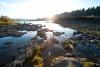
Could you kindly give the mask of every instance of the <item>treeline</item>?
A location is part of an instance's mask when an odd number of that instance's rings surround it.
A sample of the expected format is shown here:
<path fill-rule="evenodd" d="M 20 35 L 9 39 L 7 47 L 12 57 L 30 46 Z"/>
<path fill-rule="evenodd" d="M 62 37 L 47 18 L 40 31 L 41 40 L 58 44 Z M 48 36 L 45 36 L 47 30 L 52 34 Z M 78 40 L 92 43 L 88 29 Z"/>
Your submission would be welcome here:
<path fill-rule="evenodd" d="M 71 18 L 76 17 L 80 18 L 78 17 L 89 17 L 87 18 L 91 17 L 89 18 L 97 17 L 95 18 L 100 18 L 99 15 L 100 17 L 100 6 L 96 6 L 98 7 L 93 7 L 86 9 L 82 8 L 84 9 L 77 10 L 70 12 L 66 12 L 59 14 L 56 15 L 57 18 L 69 18 L 70 17 Z"/>
<path fill-rule="evenodd" d="M 86 10 L 84 8 L 80 10 L 73 11 L 68 15 L 77 16 L 100 16 L 100 6 L 95 7 L 89 8 Z"/>

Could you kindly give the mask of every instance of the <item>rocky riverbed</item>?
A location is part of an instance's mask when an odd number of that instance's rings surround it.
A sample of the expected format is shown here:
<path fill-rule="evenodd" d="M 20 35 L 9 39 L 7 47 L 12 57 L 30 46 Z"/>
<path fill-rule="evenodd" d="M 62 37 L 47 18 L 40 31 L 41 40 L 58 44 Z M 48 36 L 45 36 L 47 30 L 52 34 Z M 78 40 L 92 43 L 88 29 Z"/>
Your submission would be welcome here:
<path fill-rule="evenodd" d="M 84 39 L 85 36 L 88 36 L 88 34 L 81 34 L 81 35 L 77 33 L 78 34 L 73 34 L 73 37 L 68 40 L 65 41 L 60 43 L 56 38 L 45 39 L 42 41 L 39 41 L 38 36 L 37 38 L 37 36 L 32 39 L 32 42 L 36 43 L 31 45 L 33 45 L 37 47 L 38 47 L 39 51 L 39 54 L 40 56 L 38 57 L 43 58 L 40 60 L 42 60 L 40 63 L 38 58 L 37 61 L 38 60 L 34 65 L 34 63 L 36 60 L 30 62 L 33 62 L 32 66 L 33 64 L 33 66 L 37 66 L 41 65 L 43 67 L 62 67 L 60 66 L 67 67 L 65 66 L 71 67 L 69 66 L 74 67 L 82 67 L 87 65 L 91 67 L 92 66 L 100 67 L 98 66 L 100 66 L 99 63 L 100 63 L 99 58 L 100 60 L 99 53 L 100 55 L 99 50 L 100 48 L 98 47 L 95 46 L 97 45 L 92 45 L 90 40 L 90 42 L 85 41 L 87 42 L 85 42 L 83 41 L 87 39 L 88 41 L 88 38 L 91 40 L 89 37 Z M 43 28 L 41 33 L 43 33 L 44 36 L 44 32 L 45 33 L 48 31 L 43 31 L 44 30 Z M 30 63 L 26 64 L 28 63 L 25 63 L 21 66 L 30 65 L 28 64 Z M 34 60 L 34 57 L 39 56 L 37 55 L 34 55 L 35 56 L 30 58 L 33 58 Z M 42 37 L 43 38 L 46 36 Z M 39 44 L 38 41 L 40 42 Z M 97 40 L 99 40 L 98 38 Z M 29 55 L 31 54 L 27 54 Z M 33 53 L 34 54 L 34 51 Z M 33 56 L 32 54 L 31 55 Z"/>
<path fill-rule="evenodd" d="M 46 26 L 44 28 L 40 28 L 43 26 L 39 25 L 40 27 L 37 29 L 36 27 L 37 32 L 35 36 L 30 39 L 32 40 L 26 43 L 25 42 L 25 46 L 18 48 L 18 49 L 20 53 L 20 55 L 15 56 L 9 56 L 10 60 L 6 58 L 5 59 L 5 60 L 9 60 L 9 62 L 5 63 L 2 65 L 1 66 L 3 67 L 3 65 L 9 67 L 37 67 L 35 66 L 40 67 L 67 67 L 65 66 L 70 67 L 88 67 L 86 66 L 93 67 L 99 67 L 100 65 L 100 46 L 99 48 L 100 40 L 100 36 L 97 34 L 92 33 L 88 32 L 83 32 L 78 29 L 77 31 L 72 31 L 75 33 L 71 33 L 67 34 L 66 31 L 66 30 L 60 31 L 56 30 L 52 29 L 54 30 L 47 28 L 45 28 Z M 26 30 L 28 29 L 33 30 L 33 28 L 34 27 L 28 26 L 30 27 L 25 26 L 28 28 L 24 28 L 23 26 L 22 30 Z M 69 36 L 68 38 L 69 34 L 73 34 L 70 37 Z M 70 29 L 67 28 L 67 30 L 70 30 Z M 58 29 L 61 30 L 63 29 Z M 12 47 L 8 48 L 9 49 Z M 3 58 L 2 60 L 4 61 Z M 72 28 L 71 26 L 70 28 Z M 32 29 L 30 29 L 31 27 Z M 11 53 L 9 54 L 11 55 Z M 4 59 L 4 56 L 3 57 Z M 5 65 L 6 64 L 8 65 Z"/>
<path fill-rule="evenodd" d="M 67 37 L 63 38 L 64 36 L 69 35 L 70 35 L 69 38 L 73 32 L 74 30 L 69 29 L 68 31 L 71 31 L 68 33 L 72 33 L 70 34 L 66 33 L 66 34 L 62 34 L 61 34 L 60 38 L 59 36 L 56 36 L 56 39 L 54 35 L 53 37 L 53 31 L 56 32 L 56 30 L 48 29 L 52 27 L 47 26 L 50 25 L 50 26 L 53 25 L 57 26 L 57 27 L 62 30 L 61 31 L 65 30 L 64 31 L 66 30 L 67 31 L 67 29 L 62 27 L 59 25 L 53 23 L 41 22 L 43 23 L 41 26 L 41 23 L 33 24 L 32 23 L 15 25 L 9 26 L 1 26 L 1 30 L 0 30 L 2 33 L 5 32 L 7 33 L 4 35 L 12 34 L 12 35 L 6 36 L 2 36 L 0 39 L 0 63 L 1 63 L 0 66 L 3 67 L 7 66 L 14 67 L 22 65 L 25 63 L 25 67 L 27 63 L 24 62 L 26 62 L 26 58 L 30 57 L 30 56 L 34 55 L 34 52 L 33 52 L 37 45 L 40 46 L 40 44 L 42 44 L 44 45 L 40 47 L 43 47 L 41 48 L 42 50 L 50 46 L 51 44 L 52 46 L 54 42 L 57 44 L 59 44 L 59 40 L 60 42 L 59 38 L 63 40 L 67 38 Z M 14 35 L 16 34 L 14 33 L 25 33 L 20 36 L 15 36 L 17 37 L 13 36 Z M 6 61 L 10 60 L 9 61 L 9 62 Z M 27 55 L 28 52 L 28 57 Z M 46 36 L 46 40 L 45 38 Z M 30 63 L 29 65 L 31 65 Z M 44 26 L 46 27 L 43 27 Z M 42 34 L 44 35 L 41 35 Z"/>

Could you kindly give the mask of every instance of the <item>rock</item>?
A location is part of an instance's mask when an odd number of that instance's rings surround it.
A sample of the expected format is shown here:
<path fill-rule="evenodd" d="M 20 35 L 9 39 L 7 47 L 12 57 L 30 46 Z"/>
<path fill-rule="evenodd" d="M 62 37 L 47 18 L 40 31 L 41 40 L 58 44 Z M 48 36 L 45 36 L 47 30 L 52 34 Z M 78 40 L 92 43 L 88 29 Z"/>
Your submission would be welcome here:
<path fill-rule="evenodd" d="M 42 29 L 43 30 L 38 30 L 37 32 L 37 36 L 38 36 L 46 40 L 47 38 L 46 33 L 45 35 L 46 30 Z"/>
<path fill-rule="evenodd" d="M 46 40 L 47 38 L 46 34 L 44 33 L 49 32 L 50 32 L 54 31 L 46 28 L 44 29 L 38 30 L 37 32 L 37 36 L 38 36 Z"/>
<path fill-rule="evenodd" d="M 51 63 L 51 66 L 56 67 L 82 67 L 82 65 L 76 58 L 70 57 L 71 58 L 68 57 L 60 56 L 58 57 L 53 59 Z"/>
<path fill-rule="evenodd" d="M 6 42 L 5 44 L 4 42 L 4 47 L 11 47 L 11 46 L 13 42 Z"/>
<path fill-rule="evenodd" d="M 72 34 L 74 35 L 78 34 L 82 34 L 82 32 L 78 31 L 76 31 Z"/>
<path fill-rule="evenodd" d="M 57 36 L 61 36 L 59 35 L 64 34 L 64 32 L 53 32 L 53 35 Z"/>

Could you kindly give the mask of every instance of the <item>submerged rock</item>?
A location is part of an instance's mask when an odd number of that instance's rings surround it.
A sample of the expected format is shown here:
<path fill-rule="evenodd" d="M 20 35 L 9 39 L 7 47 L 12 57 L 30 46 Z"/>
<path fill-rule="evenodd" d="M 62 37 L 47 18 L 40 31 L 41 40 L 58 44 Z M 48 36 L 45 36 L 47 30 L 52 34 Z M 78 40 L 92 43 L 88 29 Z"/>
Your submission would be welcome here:
<path fill-rule="evenodd" d="M 38 30 L 37 32 L 37 36 L 38 36 L 46 40 L 47 38 L 47 37 L 44 30 Z"/>
<path fill-rule="evenodd" d="M 37 32 L 37 36 L 38 36 L 44 39 L 45 40 L 47 40 L 47 37 L 45 33 L 47 32 L 51 32 L 54 31 L 46 28 L 44 29 L 38 30 Z"/>
<path fill-rule="evenodd" d="M 6 37 L 10 36 L 19 37 L 23 35 L 24 34 L 26 34 L 24 32 L 20 32 L 12 30 L 13 31 L 1 32 L 0 33 L 0 37 Z"/>
<path fill-rule="evenodd" d="M 4 42 L 4 47 L 11 47 L 11 46 L 13 42 L 6 42 L 5 44 Z"/>
<path fill-rule="evenodd" d="M 31 39 L 33 43 L 34 42 L 40 44 L 44 42 L 44 39 L 37 36 L 36 36 Z"/>

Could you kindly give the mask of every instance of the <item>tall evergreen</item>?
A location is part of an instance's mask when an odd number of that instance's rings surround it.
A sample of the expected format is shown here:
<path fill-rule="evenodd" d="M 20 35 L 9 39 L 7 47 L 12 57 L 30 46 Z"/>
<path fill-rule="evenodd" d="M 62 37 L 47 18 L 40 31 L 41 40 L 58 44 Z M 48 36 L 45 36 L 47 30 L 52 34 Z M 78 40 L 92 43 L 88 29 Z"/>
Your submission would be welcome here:
<path fill-rule="evenodd" d="M 100 6 L 96 6 L 98 7 L 93 7 L 86 9 L 83 8 L 83 9 L 73 11 L 68 13 L 69 12 L 65 12 L 61 14 L 55 16 L 60 17 L 65 17 L 63 18 L 72 16 L 76 17 L 87 16 L 100 16 Z"/>

